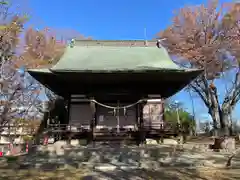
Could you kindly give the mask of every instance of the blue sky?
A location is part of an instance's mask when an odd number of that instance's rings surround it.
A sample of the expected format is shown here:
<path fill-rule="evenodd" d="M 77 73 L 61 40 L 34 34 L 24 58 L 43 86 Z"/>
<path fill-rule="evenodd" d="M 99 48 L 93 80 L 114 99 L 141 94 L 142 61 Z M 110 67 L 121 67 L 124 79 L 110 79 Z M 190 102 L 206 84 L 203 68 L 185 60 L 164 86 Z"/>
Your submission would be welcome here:
<path fill-rule="evenodd" d="M 71 30 L 75 30 L 86 36 L 90 36 L 96 39 L 144 39 L 144 28 L 147 28 L 147 38 L 152 39 L 157 32 L 167 27 L 171 23 L 171 19 L 173 16 L 173 11 L 186 5 L 191 5 L 205 3 L 205 0 L 136 0 L 73 0 L 69 1 L 57 0 L 30 0 L 30 17 L 32 18 L 29 24 L 37 28 L 48 27 L 61 31 L 68 30 L 67 32 L 73 32 Z M 202 102 L 198 98 L 194 98 L 195 109 L 198 119 L 208 119 L 207 111 Z M 186 107 L 189 111 L 192 111 L 191 106 L 191 102 L 188 93 L 182 92 L 177 94 L 174 98 L 184 103 Z M 238 115 L 237 111 L 235 111 L 234 116 Z"/>

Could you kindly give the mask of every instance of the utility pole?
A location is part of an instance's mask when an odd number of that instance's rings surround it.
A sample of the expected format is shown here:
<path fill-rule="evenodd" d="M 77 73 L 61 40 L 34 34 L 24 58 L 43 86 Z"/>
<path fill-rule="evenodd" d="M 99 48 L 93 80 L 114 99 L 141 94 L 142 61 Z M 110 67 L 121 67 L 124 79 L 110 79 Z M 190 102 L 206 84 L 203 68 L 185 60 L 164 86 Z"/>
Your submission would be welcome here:
<path fill-rule="evenodd" d="M 177 119 L 178 125 L 180 125 L 180 121 L 179 112 L 179 102 L 177 101 L 175 101 L 176 109 Z"/>

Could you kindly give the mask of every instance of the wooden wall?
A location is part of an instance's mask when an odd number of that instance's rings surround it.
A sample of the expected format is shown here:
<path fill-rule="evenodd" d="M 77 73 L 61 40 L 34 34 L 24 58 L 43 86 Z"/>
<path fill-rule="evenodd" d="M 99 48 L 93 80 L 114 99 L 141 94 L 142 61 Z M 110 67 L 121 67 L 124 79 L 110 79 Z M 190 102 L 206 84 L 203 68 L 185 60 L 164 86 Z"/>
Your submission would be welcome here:
<path fill-rule="evenodd" d="M 97 128 L 102 128 L 107 127 L 112 128 L 116 128 L 118 122 L 117 119 L 116 115 L 119 114 L 119 123 L 120 127 L 131 128 L 133 128 L 137 126 L 137 107 L 135 106 L 128 108 L 124 113 L 124 109 L 119 110 L 119 113 L 116 109 L 114 114 L 114 109 L 111 109 L 97 105 L 96 107 L 97 121 Z M 160 123 L 163 123 L 163 113 L 164 111 L 163 106 L 163 102 L 159 102 L 161 103 L 148 103 L 144 105 L 143 110 L 143 115 L 144 125 L 146 128 L 151 127 L 156 129 L 160 128 Z M 86 103 L 76 104 L 76 103 L 70 105 L 70 124 L 78 126 L 82 125 L 86 127 L 87 128 L 89 128 L 91 119 L 92 119 L 92 111 L 90 105 L 90 103 Z M 107 105 L 113 106 L 117 106 L 116 102 L 115 104 L 109 104 Z M 129 105 L 127 104 L 120 104 L 120 106 Z"/>

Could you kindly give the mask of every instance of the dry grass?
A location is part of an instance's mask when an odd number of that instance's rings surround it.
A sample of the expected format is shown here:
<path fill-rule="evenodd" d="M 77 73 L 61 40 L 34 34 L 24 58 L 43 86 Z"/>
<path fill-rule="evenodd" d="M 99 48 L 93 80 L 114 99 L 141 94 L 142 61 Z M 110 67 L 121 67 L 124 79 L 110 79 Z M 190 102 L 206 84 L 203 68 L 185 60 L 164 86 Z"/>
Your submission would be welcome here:
<path fill-rule="evenodd" d="M 86 169 L 79 169 L 69 168 L 67 169 L 60 169 L 48 171 L 42 171 L 35 169 L 20 170 L 6 169 L 0 169 L 0 180 L 77 180 L 81 179 L 89 173 L 90 172 Z"/>
<path fill-rule="evenodd" d="M 131 180 L 236 180 L 240 179 L 240 172 L 238 168 L 238 170 L 234 170 L 230 169 L 222 170 L 211 168 L 200 168 L 197 170 L 185 168 L 176 168 L 172 167 L 164 168 L 164 167 L 156 171 L 146 170 L 139 170 L 129 171 L 119 170 L 107 172 L 104 172 L 98 171 L 96 176 L 108 180 L 124 180 L 122 179 Z"/>
<path fill-rule="evenodd" d="M 98 171 L 93 172 L 92 170 L 85 168 L 78 169 L 69 167 L 68 169 L 60 169 L 48 171 L 39 170 L 35 169 L 19 170 L 15 169 L 0 169 L 0 180 L 23 180 L 21 179 L 28 180 L 68 180 L 95 179 L 117 180 L 130 179 L 128 180 L 136 179 L 141 180 L 139 179 L 146 180 L 173 180 L 171 179 L 180 180 L 224 180 L 236 180 L 240 179 L 240 169 L 226 169 L 204 168 L 199 168 L 196 170 L 184 168 L 178 168 L 170 167 L 162 168 L 157 171 L 145 170 L 138 170 L 130 171 L 120 170 L 104 172 Z"/>
<path fill-rule="evenodd" d="M 208 168 L 199 168 L 198 171 L 201 177 L 206 180 L 216 180 L 214 179 L 221 180 L 236 180 L 240 179 L 240 169 L 224 169 Z"/>
<path fill-rule="evenodd" d="M 142 179 L 161 180 L 210 180 L 239 180 L 240 178 L 240 169 L 225 169 L 205 168 L 199 168 L 196 170 L 184 168 L 177 168 L 171 167 L 173 168 L 164 168 L 158 171 L 152 171 L 138 172 L 138 175 L 142 173 Z"/>

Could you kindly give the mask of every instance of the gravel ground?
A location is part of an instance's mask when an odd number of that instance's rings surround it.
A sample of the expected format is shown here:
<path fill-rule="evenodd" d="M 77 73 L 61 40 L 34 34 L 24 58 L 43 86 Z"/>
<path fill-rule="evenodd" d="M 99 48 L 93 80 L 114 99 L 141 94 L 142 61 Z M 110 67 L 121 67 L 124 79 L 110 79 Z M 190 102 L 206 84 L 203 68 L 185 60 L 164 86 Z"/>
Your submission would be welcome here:
<path fill-rule="evenodd" d="M 29 180 L 55 180 L 59 179 L 64 180 L 86 179 L 93 180 L 125 180 L 145 180 L 149 179 L 164 180 L 213 180 L 231 180 L 240 179 L 240 156 L 234 157 L 232 167 L 228 169 L 225 168 L 227 157 L 232 153 L 228 152 L 216 152 L 208 151 L 205 145 L 190 143 L 180 147 L 172 145 L 147 145 L 142 147 L 132 146 L 116 146 L 98 145 L 86 147 L 77 146 L 69 148 L 64 146 L 64 143 L 59 142 L 47 147 L 39 147 L 37 151 L 33 153 L 13 159 L 7 161 L 2 158 L 0 165 L 0 180 L 18 180 L 22 179 Z"/>

